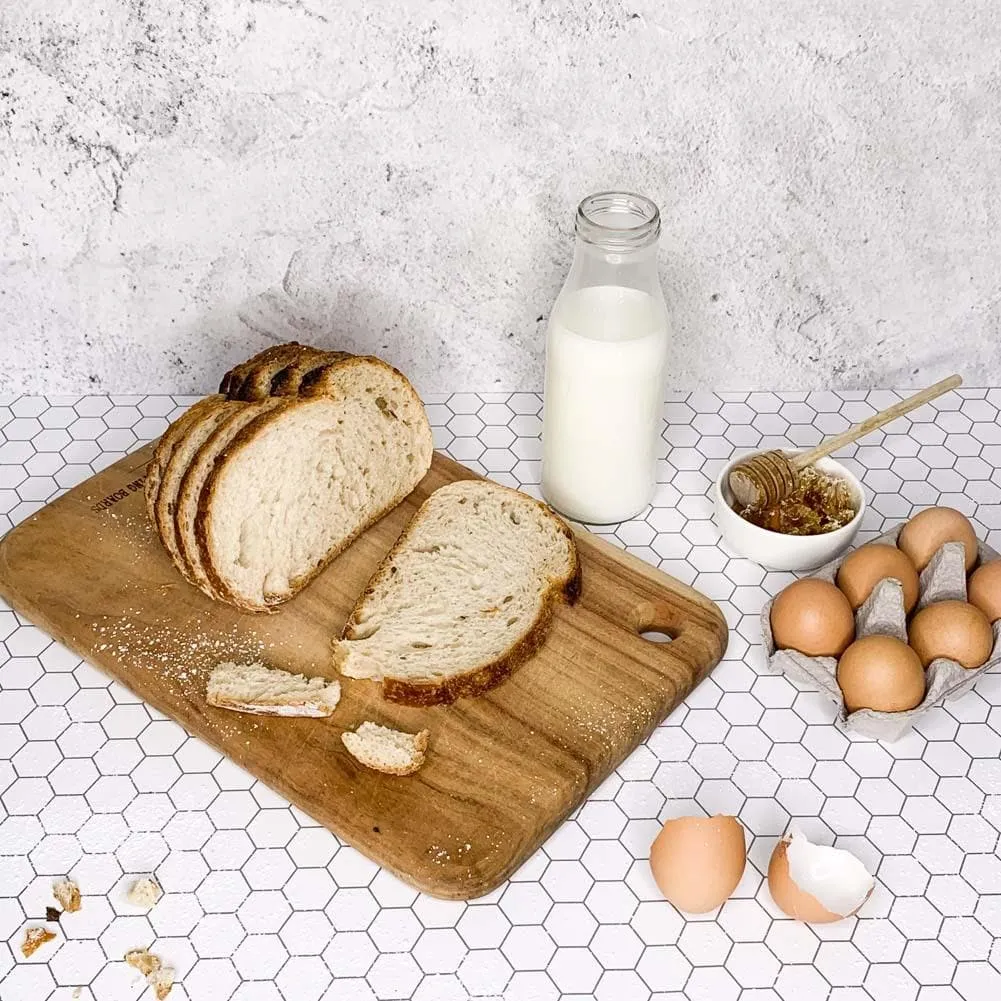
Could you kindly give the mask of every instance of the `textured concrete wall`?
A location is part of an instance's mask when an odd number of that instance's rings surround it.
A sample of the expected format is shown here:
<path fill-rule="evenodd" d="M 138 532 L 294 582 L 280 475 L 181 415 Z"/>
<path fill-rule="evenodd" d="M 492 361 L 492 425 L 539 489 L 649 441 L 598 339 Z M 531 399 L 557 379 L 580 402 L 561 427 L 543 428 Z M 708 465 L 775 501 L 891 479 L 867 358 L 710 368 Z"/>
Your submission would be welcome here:
<path fill-rule="evenodd" d="M 663 206 L 662 272 L 676 327 L 671 384 L 678 388 L 806 387 L 922 384 L 957 367 L 974 383 L 1001 383 L 1001 8 L 996 0 L 607 0 L 481 0 L 469 4 L 406 0 L 4 0 L 0 13 L 0 390 L 207 390 L 226 366 L 275 338 L 290 337 L 381 353 L 408 371 L 423 390 L 540 386 L 544 321 L 569 263 L 574 204 L 589 190 L 619 185 L 649 193 Z"/>

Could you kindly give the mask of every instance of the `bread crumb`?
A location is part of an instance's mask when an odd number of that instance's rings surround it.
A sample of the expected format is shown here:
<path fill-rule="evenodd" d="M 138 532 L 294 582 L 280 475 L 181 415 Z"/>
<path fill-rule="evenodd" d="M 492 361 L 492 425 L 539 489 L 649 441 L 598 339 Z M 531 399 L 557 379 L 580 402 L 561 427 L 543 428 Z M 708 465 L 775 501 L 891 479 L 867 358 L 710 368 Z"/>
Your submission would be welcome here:
<path fill-rule="evenodd" d="M 136 969 L 147 978 L 154 973 L 161 969 L 162 963 L 158 956 L 151 954 L 146 948 L 130 950 L 124 957 L 125 962 Z"/>
<path fill-rule="evenodd" d="M 134 882 L 128 891 L 127 896 L 128 901 L 134 905 L 149 910 L 155 905 L 163 894 L 162 888 L 153 877 L 142 877 Z"/>
<path fill-rule="evenodd" d="M 66 878 L 57 882 L 53 886 L 53 894 L 66 913 L 73 913 L 81 910 L 81 894 L 78 886 L 71 878 Z"/>
<path fill-rule="evenodd" d="M 164 1001 L 170 993 L 174 984 L 175 976 L 175 971 L 169 967 L 161 967 L 161 968 L 147 976 L 147 983 L 154 989 L 155 997 L 160 1001 Z"/>
<path fill-rule="evenodd" d="M 78 986 L 73 989 L 71 997 L 75 1001 L 81 997 L 82 993 L 82 987 Z"/>
<path fill-rule="evenodd" d="M 160 1001 L 164 1001 L 171 991 L 175 981 L 175 972 L 173 968 L 164 966 L 160 958 L 146 949 L 135 949 L 125 954 L 125 961 L 145 976 L 148 985 L 153 988 L 156 998 Z"/>
<path fill-rule="evenodd" d="M 37 926 L 33 926 L 26 929 L 23 941 L 21 947 L 21 951 L 24 957 L 27 958 L 34 954 L 38 949 L 46 943 L 56 938 L 56 934 L 43 927 Z"/>

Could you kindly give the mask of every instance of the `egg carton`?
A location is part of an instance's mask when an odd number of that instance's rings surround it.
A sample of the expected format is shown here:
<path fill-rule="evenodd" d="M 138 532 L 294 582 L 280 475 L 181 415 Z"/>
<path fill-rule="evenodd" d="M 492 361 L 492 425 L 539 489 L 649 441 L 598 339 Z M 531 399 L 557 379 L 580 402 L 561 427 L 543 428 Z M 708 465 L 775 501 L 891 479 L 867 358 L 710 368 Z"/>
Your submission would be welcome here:
<path fill-rule="evenodd" d="M 837 706 L 837 725 L 847 732 L 891 742 L 899 739 L 932 707 L 956 699 L 970 690 L 980 675 L 1001 663 L 1001 620 L 993 624 L 994 644 L 988 661 L 978 669 L 967 669 L 954 660 L 938 657 L 926 670 L 926 694 L 921 704 L 913 709 L 888 713 L 864 708 L 848 713 L 836 678 L 837 660 L 832 657 L 810 657 L 793 650 L 776 649 L 769 621 L 773 598 L 761 611 L 761 626 L 770 668 L 824 694 Z M 884 579 L 878 583 L 869 597 L 855 613 L 856 638 L 877 634 L 890 635 L 907 642 L 907 621 L 901 584 L 893 579 Z M 918 609 L 939 601 L 968 599 L 964 546 L 951 541 L 940 548 L 920 576 Z M 820 567 L 812 576 L 833 583 L 846 554 Z M 997 552 L 982 542 L 978 542 L 980 564 L 1001 558 Z M 871 541 L 894 545 L 903 526 L 899 525 Z"/>

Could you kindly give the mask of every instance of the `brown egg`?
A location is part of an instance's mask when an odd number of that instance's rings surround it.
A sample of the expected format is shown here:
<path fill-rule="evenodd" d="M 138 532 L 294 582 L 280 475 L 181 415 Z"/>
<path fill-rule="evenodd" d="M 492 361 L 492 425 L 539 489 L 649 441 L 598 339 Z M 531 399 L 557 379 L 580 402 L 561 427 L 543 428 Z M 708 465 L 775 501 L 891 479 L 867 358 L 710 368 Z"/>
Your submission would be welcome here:
<path fill-rule="evenodd" d="M 900 582 L 903 589 L 905 611 L 909 613 L 917 602 L 919 590 L 918 574 L 909 556 L 895 546 L 877 543 L 872 543 L 863 546 L 848 555 L 839 568 L 837 576 L 837 585 L 846 594 L 853 609 L 859 608 L 869 596 L 877 584 L 883 579 L 892 578 Z"/>
<path fill-rule="evenodd" d="M 970 578 L 968 584 L 968 601 L 981 610 L 992 623 L 1001 618 L 1001 559 L 985 564 L 976 570 Z"/>
<path fill-rule="evenodd" d="M 852 712 L 862 708 L 888 712 L 895 712 L 911 709 L 920 704 L 924 697 L 926 685 L 924 670 L 917 654 L 906 644 L 895 637 L 882 635 L 872 635 L 862 638 L 850 645 L 840 659 L 837 669 L 837 680 L 843 694 L 847 711 Z"/>
<path fill-rule="evenodd" d="M 809 656 L 839 656 L 854 638 L 854 617 L 847 597 L 833 584 L 823 580 L 807 578 L 792 583 L 779 594 L 771 606 L 770 621 L 776 647 L 796 650 Z"/>
<path fill-rule="evenodd" d="M 779 841 L 771 856 L 767 876 L 770 893 L 777 906 L 790 917 L 810 923 L 829 923 L 854 914 L 871 895 L 875 882 L 862 863 L 847 851 L 810 843 L 800 832 L 791 832 Z"/>
<path fill-rule="evenodd" d="M 740 881 L 746 864 L 746 851 L 744 829 L 735 817 L 719 815 L 710 818 L 684 817 L 667 821 L 651 846 L 650 865 L 654 879 L 666 899 L 681 911 L 698 914 L 713 910 L 726 901 Z"/>
<path fill-rule="evenodd" d="M 965 566 L 968 573 L 976 562 L 978 554 L 977 538 L 970 522 L 961 512 L 949 507 L 933 507 L 922 511 L 913 517 L 905 524 L 898 537 L 897 544 L 910 558 L 919 572 L 924 569 L 941 546 L 947 542 L 962 542 L 966 550 Z"/>
<path fill-rule="evenodd" d="M 938 656 L 955 660 L 965 668 L 972 669 L 982 666 L 990 655 L 993 645 L 993 632 L 987 617 L 979 608 L 966 602 L 951 600 L 934 603 L 919 611 L 912 620 L 908 632 L 908 640 L 925 668 Z"/>

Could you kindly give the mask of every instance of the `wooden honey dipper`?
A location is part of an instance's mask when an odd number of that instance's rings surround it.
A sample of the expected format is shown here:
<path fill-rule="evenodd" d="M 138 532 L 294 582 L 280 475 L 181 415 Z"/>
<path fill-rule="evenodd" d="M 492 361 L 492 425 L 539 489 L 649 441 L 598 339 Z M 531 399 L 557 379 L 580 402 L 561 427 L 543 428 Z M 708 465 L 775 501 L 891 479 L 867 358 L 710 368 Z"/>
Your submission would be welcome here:
<path fill-rule="evenodd" d="M 901 401 L 805 452 L 790 456 L 779 450 L 757 453 L 742 460 L 729 472 L 728 481 L 733 496 L 741 507 L 764 507 L 774 505 L 794 491 L 799 471 L 840 448 L 859 439 L 874 430 L 961 385 L 963 379 L 958 375 L 953 375 Z"/>

